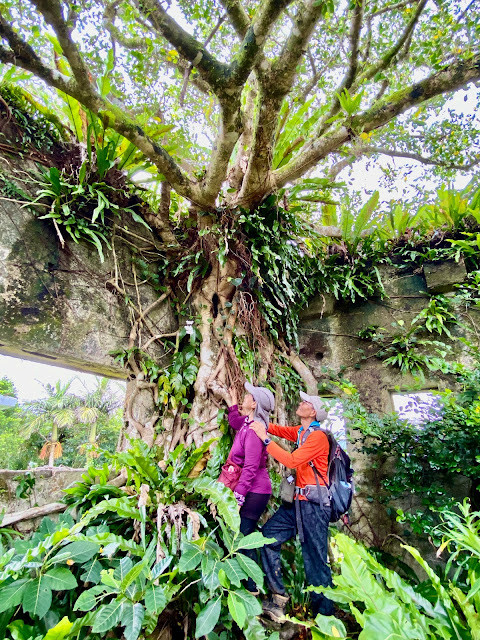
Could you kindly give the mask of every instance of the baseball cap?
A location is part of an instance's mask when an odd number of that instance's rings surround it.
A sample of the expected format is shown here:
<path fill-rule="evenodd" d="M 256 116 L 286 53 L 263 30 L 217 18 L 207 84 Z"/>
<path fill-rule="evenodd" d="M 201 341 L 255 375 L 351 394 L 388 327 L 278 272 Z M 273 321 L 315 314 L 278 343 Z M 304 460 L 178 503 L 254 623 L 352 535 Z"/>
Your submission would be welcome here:
<path fill-rule="evenodd" d="M 316 412 L 316 419 L 318 422 L 322 422 L 327 418 L 328 409 L 325 404 L 322 398 L 318 396 L 310 396 L 300 390 L 300 395 L 301 399 L 311 404 Z"/>
<path fill-rule="evenodd" d="M 275 398 L 273 393 L 268 389 L 264 387 L 257 387 L 248 382 L 245 382 L 245 387 L 246 391 L 252 395 L 255 401 L 261 408 L 270 413 L 274 410 L 275 402 Z"/>

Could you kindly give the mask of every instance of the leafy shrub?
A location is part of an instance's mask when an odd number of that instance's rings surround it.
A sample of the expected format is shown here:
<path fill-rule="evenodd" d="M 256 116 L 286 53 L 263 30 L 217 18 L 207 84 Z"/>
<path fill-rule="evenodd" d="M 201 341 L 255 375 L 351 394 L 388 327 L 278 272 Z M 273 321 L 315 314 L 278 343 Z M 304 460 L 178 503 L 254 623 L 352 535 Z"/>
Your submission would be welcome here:
<path fill-rule="evenodd" d="M 238 626 L 247 639 L 265 638 L 265 632 L 256 617 L 261 611 L 260 602 L 241 585 L 250 575 L 262 589 L 263 573 L 256 563 L 242 554 L 240 550 L 260 548 L 267 539 L 257 532 L 244 537 L 239 533 L 238 507 L 232 492 L 204 473 L 199 477 L 199 469 L 204 467 L 211 441 L 193 451 L 180 445 L 170 455 L 165 465 L 158 465 L 151 450 L 142 441 L 134 441 L 130 450 L 111 456 L 112 466 L 89 470 L 81 481 L 66 491 L 68 505 L 77 509 L 77 522 L 67 512 L 56 524 L 46 518 L 37 532 L 28 540 L 15 541 L 14 546 L 0 558 L 0 628 L 9 640 L 20 638 L 20 629 L 33 638 L 99 638 L 110 632 L 130 640 L 154 631 L 163 612 L 175 618 L 176 612 L 188 617 L 195 637 L 211 634 L 217 626 L 225 639 L 238 637 Z M 127 475 L 126 487 L 120 488 L 107 483 L 113 469 L 124 469 Z"/>
<path fill-rule="evenodd" d="M 372 468 L 379 467 L 382 478 L 382 490 L 371 498 L 383 503 L 395 514 L 395 501 L 413 494 L 419 499 L 413 511 L 400 512 L 401 519 L 408 524 L 417 535 L 427 535 L 438 538 L 435 528 L 439 521 L 439 513 L 452 506 L 454 499 L 454 491 L 463 480 L 470 488 L 470 497 L 475 508 L 480 505 L 478 481 L 480 474 L 480 402 L 478 398 L 480 387 L 478 370 L 459 370 L 458 381 L 464 388 L 456 394 L 449 390 L 436 396 L 440 406 L 439 418 L 432 417 L 417 427 L 391 413 L 381 416 L 368 412 L 354 396 L 344 401 L 345 415 L 351 428 L 359 429 L 362 434 L 357 441 L 361 451 L 372 459 Z"/>
<path fill-rule="evenodd" d="M 418 550 L 409 546 L 403 546 L 428 578 L 423 582 L 409 582 L 382 564 L 359 543 L 342 534 L 335 536 L 335 544 L 338 551 L 341 573 L 333 576 L 334 588 L 310 587 L 315 591 L 322 592 L 341 606 L 348 609 L 362 629 L 358 636 L 358 640 L 385 640 L 394 638 L 400 640 L 436 640 L 440 638 L 455 638 L 459 640 L 478 640 L 480 636 L 480 601 L 479 586 L 480 564 L 480 512 L 471 512 L 468 504 L 458 505 L 460 513 L 448 512 L 444 514 L 444 524 L 438 531 L 447 538 L 442 546 L 452 545 L 455 550 L 447 568 L 456 569 L 451 579 L 447 573 L 439 576 L 422 557 Z M 314 640 L 324 640 L 328 638 L 351 638 L 342 622 L 335 618 L 318 616 L 312 630 Z M 465 568 L 464 575 L 459 572 L 463 564 Z"/>

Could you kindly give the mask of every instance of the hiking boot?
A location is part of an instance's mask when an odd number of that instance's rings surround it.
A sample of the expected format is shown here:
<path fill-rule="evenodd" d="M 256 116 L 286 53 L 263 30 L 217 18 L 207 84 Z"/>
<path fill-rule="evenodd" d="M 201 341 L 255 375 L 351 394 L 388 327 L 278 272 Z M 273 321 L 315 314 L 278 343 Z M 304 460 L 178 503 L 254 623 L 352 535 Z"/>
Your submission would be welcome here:
<path fill-rule="evenodd" d="M 268 617 L 275 622 L 279 623 L 285 621 L 285 612 L 287 603 L 289 599 L 288 596 L 284 596 L 279 594 L 271 594 L 270 598 L 263 603 L 263 611 L 264 615 Z"/>

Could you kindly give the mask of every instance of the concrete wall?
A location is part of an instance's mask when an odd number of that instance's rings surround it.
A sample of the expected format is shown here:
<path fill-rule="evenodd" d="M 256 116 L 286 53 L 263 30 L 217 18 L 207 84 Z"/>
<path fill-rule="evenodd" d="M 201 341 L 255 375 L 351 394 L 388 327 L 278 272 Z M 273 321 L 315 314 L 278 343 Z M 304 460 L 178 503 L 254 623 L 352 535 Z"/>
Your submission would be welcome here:
<path fill-rule="evenodd" d="M 61 502 L 64 494 L 63 490 L 80 479 L 86 469 L 69 469 L 60 467 L 55 469 L 37 468 L 26 471 L 0 470 L 0 512 L 5 515 L 14 514 L 52 503 Z M 26 476 L 33 476 L 35 482 L 29 495 L 24 498 L 16 497 L 16 490 Z M 31 531 L 42 518 L 19 521 L 14 527 L 21 532 Z M 52 518 L 57 517 L 52 514 Z"/>
<path fill-rule="evenodd" d="M 370 300 L 354 304 L 336 301 L 332 296 L 315 298 L 303 313 L 300 325 L 300 353 L 320 381 L 326 376 L 321 367 L 327 367 L 336 372 L 345 367 L 343 375 L 356 385 L 363 402 L 369 409 L 380 414 L 393 411 L 392 392 L 411 390 L 441 390 L 452 386 L 452 380 L 438 372 L 426 374 L 423 381 L 401 373 L 398 369 L 386 365 L 374 355 L 379 351 L 379 345 L 359 338 L 358 332 L 372 325 L 385 328 L 387 335 L 400 334 L 401 328 L 392 326 L 392 322 L 404 321 L 404 327 L 409 327 L 412 320 L 427 305 L 431 294 L 442 293 L 448 297 L 454 295 L 455 284 L 463 282 L 466 276 L 465 265 L 452 262 L 438 264 L 427 264 L 424 269 L 402 271 L 393 267 L 379 267 L 387 298 Z M 368 543 L 379 544 L 390 534 L 403 535 L 404 527 L 393 522 L 382 507 L 371 499 L 381 490 L 382 478 L 386 469 L 379 469 L 355 448 L 350 447 L 349 452 L 352 456 L 357 490 L 353 512 L 354 531 Z M 458 319 L 462 323 L 451 328 L 452 335 L 478 343 L 477 327 L 480 327 L 480 310 L 470 309 L 466 315 L 464 309 L 458 308 Z M 452 348 L 451 360 L 469 364 L 464 345 L 434 334 L 430 337 L 450 344 Z M 460 482 L 454 490 L 460 499 L 468 495 L 468 483 Z M 419 506 L 412 495 L 396 507 L 406 509 Z M 354 440 L 359 434 L 351 431 L 350 435 Z M 431 555 L 431 546 L 423 550 Z M 364 349 L 363 359 L 359 349 Z M 395 542 L 393 535 L 389 540 Z"/>
<path fill-rule="evenodd" d="M 129 312 L 122 297 L 113 285 L 116 269 L 128 284 L 119 280 L 120 287 L 124 286 L 136 304 L 139 297 L 143 310 L 159 296 L 147 283 L 139 286 L 138 294 L 134 287 L 132 271 L 133 245 L 147 251 L 155 248 L 155 240 L 143 226 L 128 220 L 128 232 L 123 229 L 122 220 L 118 218 L 116 235 L 114 241 L 116 264 L 111 252 L 106 252 L 107 260 L 102 265 L 94 245 L 76 244 L 70 240 L 62 250 L 52 224 L 38 219 L 27 209 L 7 199 L 0 199 L 0 353 L 115 377 L 125 377 L 125 372 L 108 353 L 112 350 L 126 348 L 131 327 Z M 175 331 L 177 324 L 168 302 L 157 307 L 149 316 L 148 322 L 153 332 L 160 334 Z M 5 160 L 0 158 L 0 169 L 4 168 Z M 146 332 L 145 340 L 152 334 Z"/>

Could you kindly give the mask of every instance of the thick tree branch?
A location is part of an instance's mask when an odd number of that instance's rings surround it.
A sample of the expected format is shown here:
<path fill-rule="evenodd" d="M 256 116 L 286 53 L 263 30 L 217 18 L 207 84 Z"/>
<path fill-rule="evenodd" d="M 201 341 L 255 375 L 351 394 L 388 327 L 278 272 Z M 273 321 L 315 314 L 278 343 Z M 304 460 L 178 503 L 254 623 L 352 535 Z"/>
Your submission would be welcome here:
<path fill-rule="evenodd" d="M 273 187 L 270 170 L 272 162 L 274 141 L 278 122 L 278 117 L 283 100 L 290 90 L 293 84 L 298 64 L 303 55 L 312 33 L 322 13 L 322 3 L 315 0 L 307 0 L 299 3 L 293 27 L 280 55 L 273 63 L 266 74 L 262 74 L 258 96 L 257 118 L 254 126 L 253 143 L 250 160 L 239 197 L 238 202 L 247 202 L 268 191 Z"/>
<path fill-rule="evenodd" d="M 137 5 L 140 11 L 147 19 L 155 30 L 174 46 L 177 51 L 196 68 L 203 79 L 211 88 L 215 94 L 223 94 L 228 74 L 228 66 L 220 62 L 208 52 L 205 47 L 179 25 L 175 21 L 162 6 L 159 0 L 138 0 Z"/>
<path fill-rule="evenodd" d="M 243 39 L 250 25 L 250 19 L 246 11 L 239 0 L 220 0 L 220 4 L 224 7 L 235 30 L 238 36 Z"/>
<path fill-rule="evenodd" d="M 63 17 L 63 8 L 59 0 L 31 0 L 32 3 L 43 16 L 45 20 L 53 29 L 56 34 L 64 55 L 68 61 L 76 81 L 80 90 L 89 92 L 91 84 L 91 75 L 76 45 L 73 41 L 71 35 L 71 29 Z"/>
<path fill-rule="evenodd" d="M 234 148 L 242 132 L 242 121 L 240 107 L 240 95 L 237 91 L 237 95 L 227 101 L 223 99 L 220 103 L 221 113 L 221 122 L 207 172 L 204 180 L 202 193 L 203 199 L 213 207 L 221 187 L 227 176 L 228 164 Z"/>
<path fill-rule="evenodd" d="M 257 9 L 255 15 L 251 24 L 248 28 L 243 39 L 239 53 L 233 61 L 230 67 L 230 78 L 235 85 L 239 86 L 244 84 L 250 72 L 255 65 L 263 49 L 267 37 L 273 24 L 281 13 L 293 0 L 264 0 Z"/>
<path fill-rule="evenodd" d="M 384 70 L 389 67 L 391 63 L 412 35 L 413 32 L 428 1 L 429 0 L 419 0 L 417 7 L 411 19 L 398 39 L 388 52 L 385 53 L 382 58 L 365 70 L 365 72 L 359 76 L 356 85 L 359 86 L 366 80 L 373 78 L 377 73 Z"/>
<path fill-rule="evenodd" d="M 309 144 L 304 151 L 286 165 L 273 172 L 273 181 L 279 188 L 291 181 L 300 177 L 320 160 L 338 148 L 353 137 L 356 132 L 367 132 L 379 128 L 407 110 L 436 96 L 457 90 L 472 82 L 480 79 L 480 54 L 467 61 L 458 60 L 453 64 L 419 82 L 384 99 L 383 104 L 375 105 L 368 111 L 351 118 L 349 122 L 338 126 L 336 130 L 329 134 L 318 137 Z"/>
<path fill-rule="evenodd" d="M 349 39 L 350 45 L 350 54 L 349 67 L 342 83 L 339 89 L 340 93 L 344 88 L 349 89 L 353 83 L 356 76 L 358 67 L 359 47 L 360 36 L 362 25 L 364 6 L 364 0 L 359 0 L 354 3 L 354 8 L 351 19 Z"/>
<path fill-rule="evenodd" d="M 242 183 L 248 164 L 248 152 L 251 146 L 253 134 L 253 116 L 256 96 L 258 91 L 252 87 L 247 90 L 246 101 L 243 116 L 243 130 L 238 142 L 238 147 L 234 165 L 228 177 L 230 186 L 237 191 L 240 190 Z"/>
<path fill-rule="evenodd" d="M 425 157 L 420 154 L 416 153 L 384 148 L 367 146 L 360 149 L 361 154 L 379 154 L 401 158 L 410 159 L 425 165 L 437 166 L 460 171 L 468 171 L 480 164 L 480 156 L 477 157 L 469 163 L 463 164 L 457 164 L 435 159 L 431 157 Z"/>

